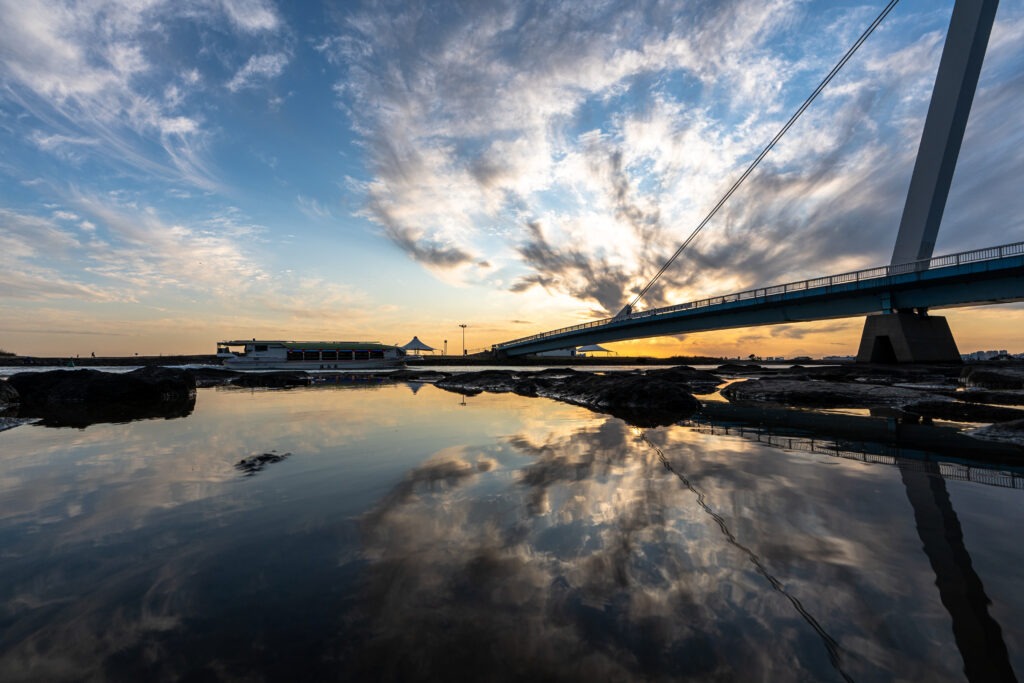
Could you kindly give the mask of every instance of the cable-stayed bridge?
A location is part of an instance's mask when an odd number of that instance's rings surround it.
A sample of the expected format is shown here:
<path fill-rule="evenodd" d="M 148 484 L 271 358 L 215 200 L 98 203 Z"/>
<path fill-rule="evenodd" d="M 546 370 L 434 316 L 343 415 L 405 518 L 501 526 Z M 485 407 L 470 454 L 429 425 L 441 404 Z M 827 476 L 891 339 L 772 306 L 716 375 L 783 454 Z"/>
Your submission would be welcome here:
<path fill-rule="evenodd" d="M 497 356 L 518 356 L 591 344 L 722 329 L 819 320 L 867 315 L 858 355 L 862 362 L 960 362 L 959 353 L 945 318 L 927 315 L 933 309 L 1024 301 L 1024 241 L 933 258 L 933 252 L 999 0 L 959 0 L 955 2 L 890 265 L 764 287 L 700 300 L 638 311 L 635 306 L 745 180 L 890 11 L 898 0 L 892 0 L 791 118 L 637 296 L 614 317 L 544 332 L 494 345 L 492 349 Z"/>
<path fill-rule="evenodd" d="M 494 350 L 510 357 L 590 344 L 730 328 L 831 319 L 876 314 L 1024 301 L 1024 241 L 1011 244 L 959 253 L 903 264 L 884 266 L 760 288 L 632 313 L 540 333 L 495 345 Z"/>

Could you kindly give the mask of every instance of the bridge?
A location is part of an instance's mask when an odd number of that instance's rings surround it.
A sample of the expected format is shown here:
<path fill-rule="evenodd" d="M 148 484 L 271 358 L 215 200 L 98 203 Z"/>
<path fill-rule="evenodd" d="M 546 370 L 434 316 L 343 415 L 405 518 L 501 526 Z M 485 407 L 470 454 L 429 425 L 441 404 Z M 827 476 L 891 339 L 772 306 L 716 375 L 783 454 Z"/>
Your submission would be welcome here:
<path fill-rule="evenodd" d="M 902 264 L 884 266 L 760 288 L 632 313 L 544 332 L 498 344 L 493 347 L 495 352 L 511 357 L 583 345 L 711 330 L 851 317 L 860 315 L 914 312 L 915 319 L 925 324 L 921 311 L 962 306 L 1024 301 L 1024 241 L 1011 244 L 970 251 Z"/>
<path fill-rule="evenodd" d="M 999 0 L 956 0 L 946 38 L 890 265 L 770 286 L 637 312 L 635 305 L 712 218 L 895 5 L 892 1 L 748 168 L 630 304 L 616 316 L 495 344 L 491 349 L 497 357 L 513 357 L 592 344 L 723 329 L 851 317 L 867 315 L 857 358 L 861 362 L 960 362 L 959 352 L 945 318 L 927 314 L 933 309 L 1024 301 L 1024 243 L 1020 242 L 932 258 L 933 251 Z"/>

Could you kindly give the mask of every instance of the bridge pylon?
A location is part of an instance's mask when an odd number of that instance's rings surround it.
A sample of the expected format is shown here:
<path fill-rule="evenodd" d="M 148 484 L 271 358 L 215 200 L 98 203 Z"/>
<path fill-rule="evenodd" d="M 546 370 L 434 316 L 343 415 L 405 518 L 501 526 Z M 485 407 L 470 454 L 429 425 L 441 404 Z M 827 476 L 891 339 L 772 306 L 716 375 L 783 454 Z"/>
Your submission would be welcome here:
<path fill-rule="evenodd" d="M 891 262 L 894 265 L 921 261 L 923 270 L 932 255 L 998 5 L 998 0 L 956 0 L 942 54 Z M 961 362 L 960 356 L 946 320 L 919 312 L 898 311 L 869 316 L 866 321 L 857 358 L 858 362 Z"/>

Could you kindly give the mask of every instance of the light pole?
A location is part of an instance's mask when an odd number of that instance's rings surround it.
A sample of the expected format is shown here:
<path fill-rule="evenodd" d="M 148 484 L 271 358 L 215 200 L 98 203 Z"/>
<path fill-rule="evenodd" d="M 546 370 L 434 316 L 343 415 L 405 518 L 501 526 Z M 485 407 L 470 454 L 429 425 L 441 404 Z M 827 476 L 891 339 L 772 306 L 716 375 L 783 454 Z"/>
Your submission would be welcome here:
<path fill-rule="evenodd" d="M 467 326 L 466 324 L 459 324 L 459 327 L 462 328 L 462 348 L 463 356 L 467 355 L 466 354 L 465 341 L 465 330 Z"/>
<path fill-rule="evenodd" d="M 446 338 L 444 341 L 444 346 L 443 355 L 446 356 L 447 356 L 447 347 L 448 341 Z"/>

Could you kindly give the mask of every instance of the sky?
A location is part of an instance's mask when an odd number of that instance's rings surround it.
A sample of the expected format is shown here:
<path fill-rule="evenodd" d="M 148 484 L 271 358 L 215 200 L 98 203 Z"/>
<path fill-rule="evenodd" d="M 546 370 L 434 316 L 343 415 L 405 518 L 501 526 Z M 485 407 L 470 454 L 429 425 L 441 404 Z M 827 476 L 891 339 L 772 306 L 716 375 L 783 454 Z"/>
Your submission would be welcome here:
<path fill-rule="evenodd" d="M 28 356 L 211 354 L 218 340 L 243 338 L 408 341 L 415 335 L 438 349 L 478 351 L 504 340 L 613 315 L 649 280 L 880 11 L 885 3 L 799 0 L 548 2 L 273 2 L 269 0 L 0 0 L 0 348 Z M 903 0 L 769 156 L 644 299 L 640 309 L 889 263 L 953 2 Z M 1024 0 L 1002 0 L 935 250 L 936 255 L 1024 240 L 1024 125 Z M 856 353 L 863 318 L 713 332 L 610 345 L 622 355 L 842 355 Z M 962 352 L 988 348 L 1024 352 L 1024 305 L 1006 305 L 945 312 Z"/>

